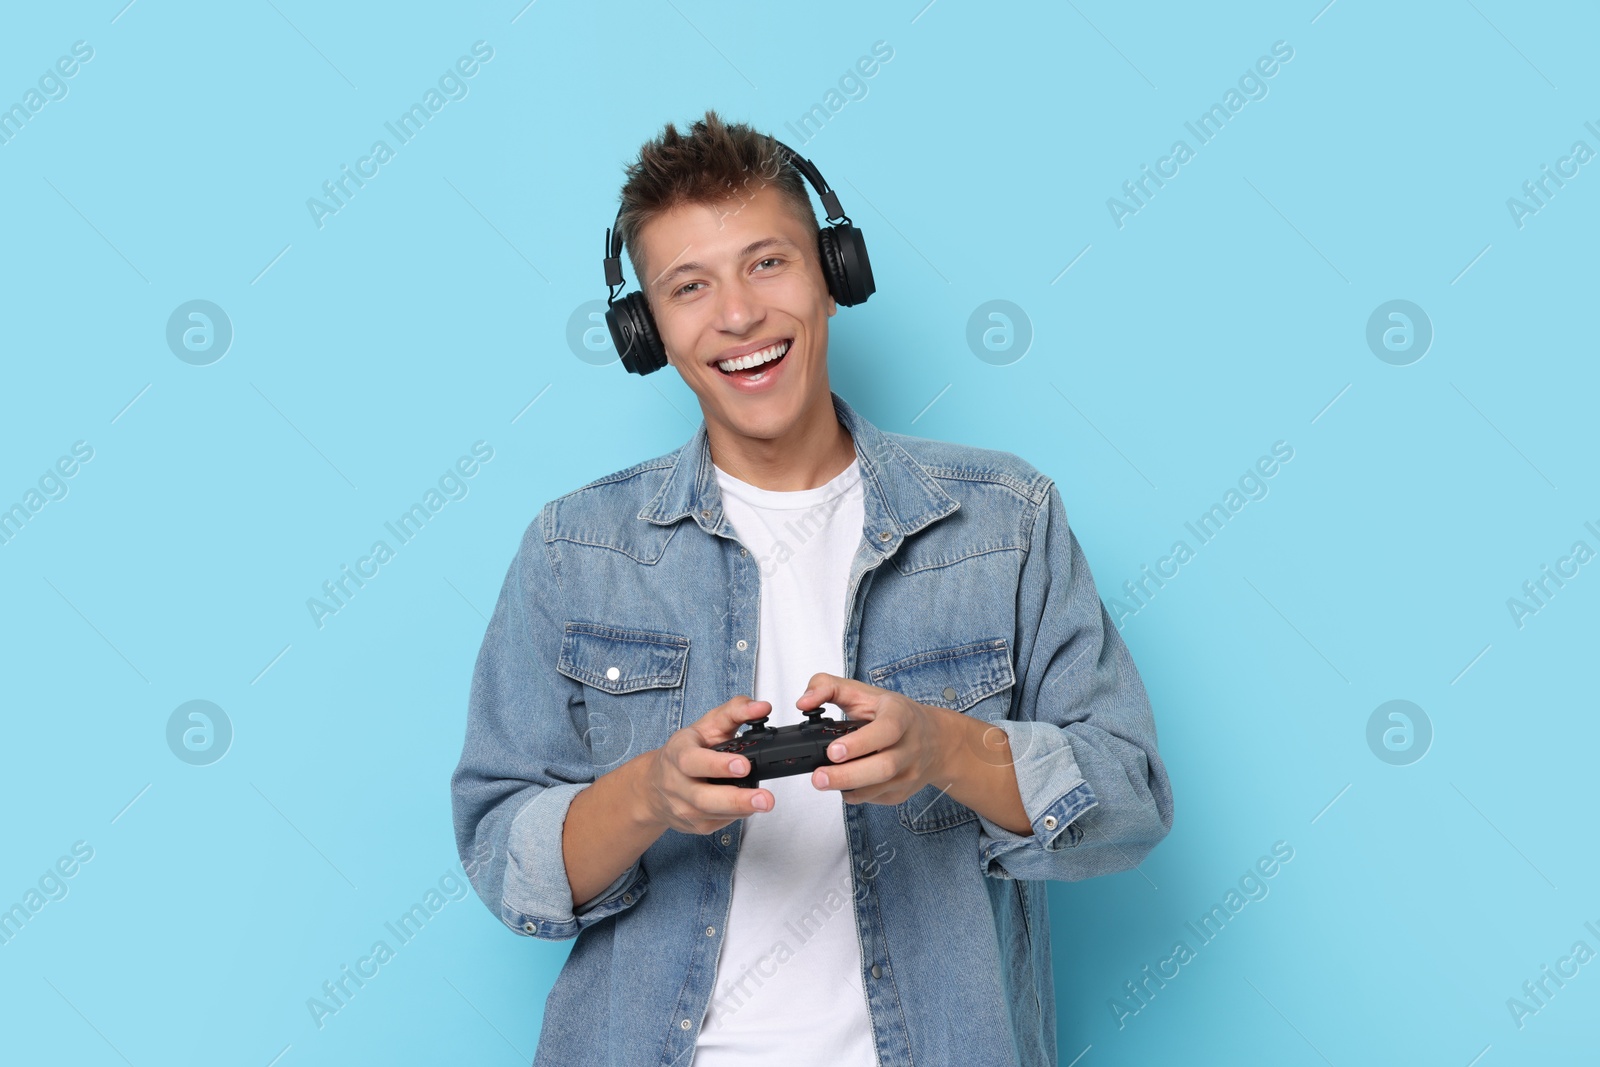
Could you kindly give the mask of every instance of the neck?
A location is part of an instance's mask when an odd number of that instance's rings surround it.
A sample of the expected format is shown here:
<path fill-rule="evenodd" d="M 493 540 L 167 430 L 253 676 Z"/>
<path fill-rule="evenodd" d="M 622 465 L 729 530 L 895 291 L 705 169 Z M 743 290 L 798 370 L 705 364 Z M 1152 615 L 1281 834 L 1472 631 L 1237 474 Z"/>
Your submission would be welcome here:
<path fill-rule="evenodd" d="M 822 486 L 843 472 L 856 457 L 854 441 L 846 428 L 839 421 L 828 393 L 823 392 L 820 403 L 814 401 L 783 436 L 769 439 L 746 436 L 729 427 L 707 420 L 707 432 L 712 460 L 718 468 L 735 478 L 765 490 L 781 492 L 801 491 Z"/>

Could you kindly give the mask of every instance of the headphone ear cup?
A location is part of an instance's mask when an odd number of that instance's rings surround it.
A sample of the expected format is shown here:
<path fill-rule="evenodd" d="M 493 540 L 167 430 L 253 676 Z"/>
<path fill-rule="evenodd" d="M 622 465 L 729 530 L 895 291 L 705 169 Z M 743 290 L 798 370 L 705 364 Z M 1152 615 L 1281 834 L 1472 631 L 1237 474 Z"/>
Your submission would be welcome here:
<path fill-rule="evenodd" d="M 850 304 L 848 282 L 838 248 L 836 235 L 832 227 L 826 227 L 819 230 L 818 243 L 821 266 L 829 293 L 838 304 L 845 306 Z"/>
<path fill-rule="evenodd" d="M 831 294 L 839 305 L 854 306 L 863 302 L 875 292 L 875 284 L 861 231 L 849 223 L 841 223 L 819 231 L 819 248 L 825 277 Z"/>
<path fill-rule="evenodd" d="M 640 292 L 633 292 L 608 307 L 605 317 L 615 347 L 627 371 L 642 375 L 649 374 L 667 365 L 668 361 L 645 296 Z"/>

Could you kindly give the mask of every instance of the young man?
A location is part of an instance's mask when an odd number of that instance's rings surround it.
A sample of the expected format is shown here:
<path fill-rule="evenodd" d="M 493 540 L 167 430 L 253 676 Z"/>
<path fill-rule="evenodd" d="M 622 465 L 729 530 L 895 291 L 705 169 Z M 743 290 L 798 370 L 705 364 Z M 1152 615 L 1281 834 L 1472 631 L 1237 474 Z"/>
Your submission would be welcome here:
<path fill-rule="evenodd" d="M 499 596 L 473 675 L 464 748 L 451 782 L 457 847 L 480 897 L 513 931 L 548 940 L 577 939 L 547 1002 L 535 1065 L 757 1065 L 1040 1067 L 1057 1063 L 1046 880 L 1076 880 L 1133 867 L 1169 832 L 1173 806 L 1147 697 L 1128 650 L 1105 612 L 1053 481 L 1014 454 L 879 431 L 828 387 L 828 321 L 836 312 L 802 175 L 771 139 L 708 114 L 683 137 L 670 124 L 629 169 L 618 224 L 667 358 L 699 400 L 704 420 L 683 448 L 607 476 L 547 503 L 527 529 Z M 713 751 L 754 718 L 788 726 L 826 703 L 864 724 L 828 750 L 835 764 L 743 788 L 724 783 L 749 771 L 746 757 Z"/>

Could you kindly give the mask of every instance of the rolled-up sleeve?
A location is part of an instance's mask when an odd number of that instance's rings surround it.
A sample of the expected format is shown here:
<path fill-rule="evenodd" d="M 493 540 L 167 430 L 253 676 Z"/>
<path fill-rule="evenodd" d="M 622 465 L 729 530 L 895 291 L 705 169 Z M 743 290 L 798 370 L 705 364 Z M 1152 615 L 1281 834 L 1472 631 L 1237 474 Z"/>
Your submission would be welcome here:
<path fill-rule="evenodd" d="M 1037 510 L 1018 588 L 1016 654 L 1018 686 L 1008 718 L 994 723 L 1007 734 L 1019 791 L 1032 828 L 1031 835 L 1016 834 L 979 813 L 980 862 L 987 877 L 1041 880 L 1077 880 L 1134 868 L 1172 828 L 1173 806 L 1169 777 L 1158 752 L 1153 712 L 1132 657 L 1099 597 L 1086 559 L 1068 523 L 1059 490 L 1052 482 Z"/>
<path fill-rule="evenodd" d="M 574 910 L 562 846 L 564 820 L 575 795 L 594 781 L 593 766 L 584 735 L 586 719 L 582 685 L 557 671 L 563 626 L 556 609 L 563 602 L 558 565 L 543 534 L 553 514 L 548 504 L 526 531 L 505 579 L 473 669 L 463 752 L 450 780 L 456 846 L 473 889 L 494 914 L 517 933 L 549 940 L 573 939 L 583 929 L 637 903 L 649 883 L 640 858 L 597 898 Z"/>

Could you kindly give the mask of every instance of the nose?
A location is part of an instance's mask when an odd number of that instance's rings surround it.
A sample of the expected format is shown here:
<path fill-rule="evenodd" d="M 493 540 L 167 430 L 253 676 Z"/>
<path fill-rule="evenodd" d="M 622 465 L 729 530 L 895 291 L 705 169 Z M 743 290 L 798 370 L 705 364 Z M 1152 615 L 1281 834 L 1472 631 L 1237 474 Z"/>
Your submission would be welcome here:
<path fill-rule="evenodd" d="M 717 308 L 719 328 L 730 333 L 745 333 L 752 324 L 760 321 L 765 313 L 745 281 L 738 279 L 720 288 Z"/>

